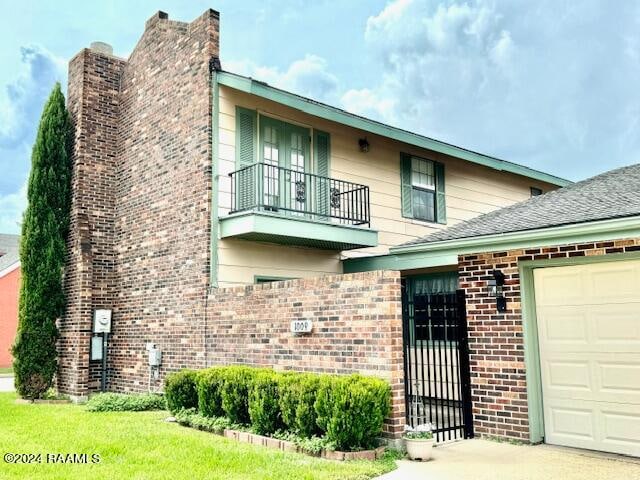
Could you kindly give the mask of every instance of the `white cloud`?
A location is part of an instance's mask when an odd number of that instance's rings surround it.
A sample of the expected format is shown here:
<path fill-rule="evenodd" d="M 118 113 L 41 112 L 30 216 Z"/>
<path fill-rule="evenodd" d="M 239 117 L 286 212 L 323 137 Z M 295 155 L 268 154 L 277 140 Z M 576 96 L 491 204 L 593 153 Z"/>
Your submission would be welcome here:
<path fill-rule="evenodd" d="M 491 59 L 495 64 L 504 66 L 508 65 L 511 60 L 514 53 L 515 46 L 512 40 L 510 32 L 503 30 L 500 35 L 500 39 L 491 48 L 489 54 Z"/>
<path fill-rule="evenodd" d="M 282 88 L 338 105 L 350 111 L 452 143 L 574 179 L 579 179 L 617 166 L 640 162 L 640 98 L 635 89 L 640 82 L 640 5 L 631 2 L 621 3 L 613 10 L 605 0 L 585 0 L 578 6 L 570 0 L 541 0 L 534 2 L 497 2 L 489 0 L 394 0 L 367 20 L 363 37 L 372 62 L 369 66 L 373 74 L 356 88 L 341 82 L 328 68 L 327 60 L 310 54 L 283 69 L 258 66 L 249 62 L 231 62 L 223 66 Z"/>
<path fill-rule="evenodd" d="M 63 83 L 66 76 L 66 61 L 37 45 L 30 45 L 21 48 L 21 64 L 12 80 L 0 91 L 0 232 L 18 233 L 23 211 L 26 204 L 26 180 L 30 167 L 30 156 L 43 106 L 57 80 Z"/>
<path fill-rule="evenodd" d="M 283 71 L 274 67 L 259 66 L 249 60 L 224 62 L 223 66 L 226 70 L 243 75 L 252 77 L 268 83 L 273 86 L 305 96 L 328 102 L 335 100 L 338 86 L 338 81 L 335 75 L 328 71 L 326 60 L 316 55 L 307 54 L 304 58 L 293 62 Z"/>
<path fill-rule="evenodd" d="M 0 233 L 20 233 L 20 227 L 22 220 L 22 216 L 27 203 L 27 183 L 25 182 L 18 191 L 6 195 L 0 196 Z"/>
<path fill-rule="evenodd" d="M 552 1 L 517 3 L 486 1 L 456 1 L 396 0 L 368 19 L 365 36 L 369 48 L 381 57 L 382 69 L 379 81 L 363 90 L 347 92 L 342 98 L 346 108 L 363 114 L 376 113 L 382 120 L 450 142 L 577 179 L 619 165 L 640 162 L 640 131 L 628 126 L 637 125 L 640 99 L 634 88 L 640 81 L 639 45 L 640 7 L 626 4 L 613 12 L 604 1 L 588 0 L 578 8 L 569 1 Z M 391 108 L 379 108 L 382 103 Z"/>
<path fill-rule="evenodd" d="M 21 48 L 21 67 L 13 81 L 6 85 L 4 94 L 0 96 L 0 147 L 12 147 L 23 141 L 28 134 L 34 130 L 34 120 L 37 127 L 37 120 L 44 101 L 48 96 L 55 82 L 60 80 L 66 76 L 66 62 L 45 49 L 37 45 L 30 45 Z"/>
<path fill-rule="evenodd" d="M 375 92 L 367 88 L 361 89 L 351 89 L 344 93 L 341 98 L 341 102 L 345 109 L 356 114 L 376 119 L 383 119 L 388 122 L 395 123 L 396 119 L 394 112 L 396 105 L 395 100 L 391 97 L 381 96 L 379 92 Z"/>

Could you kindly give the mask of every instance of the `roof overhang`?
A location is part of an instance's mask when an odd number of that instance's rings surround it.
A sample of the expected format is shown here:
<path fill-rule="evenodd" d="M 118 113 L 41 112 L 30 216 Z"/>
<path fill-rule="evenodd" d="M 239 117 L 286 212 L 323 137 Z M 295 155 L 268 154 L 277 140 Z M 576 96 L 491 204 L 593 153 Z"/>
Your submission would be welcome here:
<path fill-rule="evenodd" d="M 491 252 L 524 248 L 532 248 L 556 245 L 581 243 L 640 237 L 640 216 L 634 216 L 531 230 L 434 242 L 403 246 L 392 247 L 388 255 L 373 257 L 366 257 L 346 260 L 344 269 L 345 273 L 383 269 L 405 270 L 457 264 L 459 255 Z"/>
<path fill-rule="evenodd" d="M 5 276 L 20 267 L 20 261 L 16 261 L 16 262 L 1 270 L 0 271 L 0 278 L 1 278 Z"/>
<path fill-rule="evenodd" d="M 216 74 L 218 83 L 240 91 L 261 97 L 293 108 L 314 116 L 335 122 L 378 135 L 461 159 L 497 170 L 515 174 L 562 187 L 569 185 L 571 181 L 524 166 L 469 150 L 359 116 L 345 111 L 271 86 L 263 82 L 228 72 L 221 71 Z"/>

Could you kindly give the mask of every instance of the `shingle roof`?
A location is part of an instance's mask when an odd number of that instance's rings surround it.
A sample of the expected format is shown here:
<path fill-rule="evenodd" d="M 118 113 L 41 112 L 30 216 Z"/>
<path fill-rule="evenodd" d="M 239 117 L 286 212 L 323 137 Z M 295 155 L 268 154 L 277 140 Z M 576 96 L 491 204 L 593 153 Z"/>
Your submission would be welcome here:
<path fill-rule="evenodd" d="M 607 172 L 565 187 L 477 217 L 404 244 L 402 246 L 529 230 L 608 219 L 640 215 L 640 163 Z"/>
<path fill-rule="evenodd" d="M 0 272 L 4 270 L 19 261 L 19 235 L 0 234 Z"/>

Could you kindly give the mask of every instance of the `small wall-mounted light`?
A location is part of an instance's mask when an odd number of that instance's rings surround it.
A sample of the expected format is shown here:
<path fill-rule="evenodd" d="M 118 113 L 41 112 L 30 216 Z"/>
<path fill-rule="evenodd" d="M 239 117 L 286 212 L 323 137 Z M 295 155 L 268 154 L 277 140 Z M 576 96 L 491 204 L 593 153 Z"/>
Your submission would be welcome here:
<path fill-rule="evenodd" d="M 369 151 L 370 147 L 370 145 L 366 137 L 358 140 L 360 151 L 365 153 Z"/>
<path fill-rule="evenodd" d="M 505 278 L 504 274 L 498 270 L 495 270 L 492 272 L 493 278 L 489 279 L 487 283 L 487 296 L 496 298 L 496 307 L 498 312 L 502 312 L 506 311 L 506 299 L 504 296 L 504 292 L 503 290 Z"/>

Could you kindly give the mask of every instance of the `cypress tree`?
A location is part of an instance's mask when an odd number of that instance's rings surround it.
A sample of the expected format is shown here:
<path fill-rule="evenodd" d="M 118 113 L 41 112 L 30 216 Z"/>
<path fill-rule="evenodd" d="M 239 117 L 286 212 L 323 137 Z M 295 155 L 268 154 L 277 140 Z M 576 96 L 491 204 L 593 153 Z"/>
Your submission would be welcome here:
<path fill-rule="evenodd" d="M 52 385 L 57 368 L 57 358 L 56 343 L 58 335 L 56 321 L 63 313 L 65 302 L 62 282 L 65 254 L 65 240 L 69 223 L 71 163 L 71 123 L 60 86 L 57 82 L 44 108 L 33 150 L 27 197 L 28 202 L 23 220 L 20 247 L 21 277 L 18 332 L 12 349 L 16 389 L 23 398 L 40 398 Z"/>

